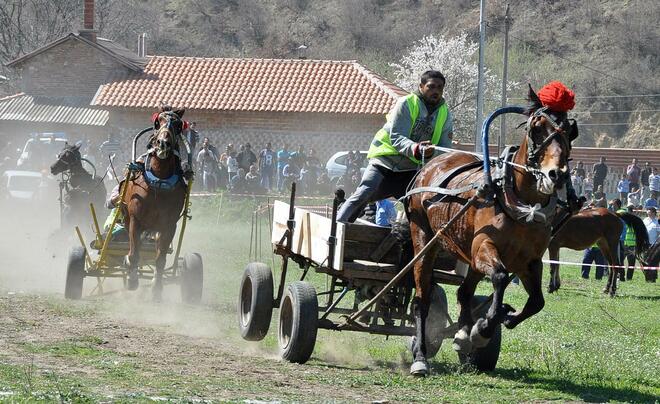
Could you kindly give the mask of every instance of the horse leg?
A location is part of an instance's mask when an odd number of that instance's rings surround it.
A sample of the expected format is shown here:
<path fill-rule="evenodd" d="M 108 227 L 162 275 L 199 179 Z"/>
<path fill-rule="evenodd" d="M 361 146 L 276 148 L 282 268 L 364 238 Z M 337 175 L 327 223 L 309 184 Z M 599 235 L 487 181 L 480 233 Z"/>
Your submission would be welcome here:
<path fill-rule="evenodd" d="M 526 270 L 518 274 L 528 295 L 528 298 L 524 307 L 520 312 L 510 313 L 506 314 L 503 324 L 510 329 L 515 328 L 518 324 L 542 310 L 545 304 L 542 289 L 542 275 L 543 265 L 541 260 L 538 259 L 531 262 Z"/>
<path fill-rule="evenodd" d="M 413 271 L 416 290 L 416 295 L 413 301 L 413 307 L 416 326 L 416 338 L 413 347 L 413 361 L 410 371 L 413 376 L 428 376 L 430 369 L 426 357 L 426 323 L 430 306 L 430 297 L 432 286 L 432 271 L 434 262 L 441 246 L 436 243 L 426 254 L 422 260 L 415 263 Z M 415 252 L 420 251 L 430 239 L 422 229 L 416 224 L 411 222 L 411 231 Z"/>
<path fill-rule="evenodd" d="M 128 216 L 126 219 L 126 223 L 129 239 L 129 251 L 124 260 L 124 264 L 128 271 L 128 275 L 127 290 L 135 290 L 139 287 L 138 266 L 139 260 L 140 240 L 141 230 L 138 221 L 133 217 Z"/>
<path fill-rule="evenodd" d="M 481 348 L 487 345 L 495 330 L 497 325 L 501 323 L 505 315 L 516 310 L 503 303 L 504 292 L 509 282 L 509 278 L 505 268 L 500 259 L 499 254 L 494 244 L 489 238 L 484 241 L 477 239 L 477 253 L 473 255 L 473 264 L 477 271 L 490 276 L 494 289 L 492 302 L 485 317 L 477 320 L 471 329 L 470 336 L 470 340 L 473 346 L 477 348 Z"/>
<path fill-rule="evenodd" d="M 472 316 L 472 309 L 471 304 L 477 285 L 484 276 L 483 274 L 474 270 L 470 267 L 466 276 L 462 283 L 457 290 L 457 300 L 459 304 L 458 330 L 453 340 L 453 349 L 458 352 L 462 352 L 467 354 L 472 351 L 472 344 L 470 340 L 470 331 L 474 324 L 474 320 Z"/>
<path fill-rule="evenodd" d="M 609 293 L 611 297 L 616 295 L 619 260 L 619 252 L 618 250 L 620 247 L 618 238 L 614 238 L 605 242 L 599 242 L 598 244 L 603 257 L 606 259 L 609 266 L 608 280 L 606 286 L 603 290 L 603 293 Z M 598 260 L 595 260 L 597 265 L 604 264 Z"/>
<path fill-rule="evenodd" d="M 167 251 L 174 235 L 174 231 L 168 228 L 168 230 L 159 232 L 158 238 L 156 241 L 156 246 L 155 269 L 152 287 L 152 297 L 155 302 L 160 302 L 162 297 L 163 283 L 163 274 L 166 262 Z"/>
<path fill-rule="evenodd" d="M 558 290 L 560 287 L 559 264 L 551 263 L 550 266 L 551 270 L 549 284 L 548 289 L 548 293 L 552 293 Z M 548 250 L 549 252 L 549 257 L 551 261 L 559 261 L 559 248 L 553 245 L 551 245 Z"/>

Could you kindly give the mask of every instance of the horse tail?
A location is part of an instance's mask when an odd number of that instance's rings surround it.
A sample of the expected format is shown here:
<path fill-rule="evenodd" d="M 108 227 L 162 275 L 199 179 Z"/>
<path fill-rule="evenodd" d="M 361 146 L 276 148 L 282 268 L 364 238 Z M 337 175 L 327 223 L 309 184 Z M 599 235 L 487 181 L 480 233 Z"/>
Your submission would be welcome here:
<path fill-rule="evenodd" d="M 658 241 L 652 246 L 651 246 L 645 258 L 644 262 L 645 266 L 656 267 L 660 266 L 660 241 Z"/>
<path fill-rule="evenodd" d="M 635 255 L 639 257 L 643 254 L 649 249 L 650 245 L 648 234 L 646 227 L 642 219 L 635 215 L 625 212 L 627 213 L 616 213 L 627 225 L 632 227 L 635 233 L 636 238 Z"/>

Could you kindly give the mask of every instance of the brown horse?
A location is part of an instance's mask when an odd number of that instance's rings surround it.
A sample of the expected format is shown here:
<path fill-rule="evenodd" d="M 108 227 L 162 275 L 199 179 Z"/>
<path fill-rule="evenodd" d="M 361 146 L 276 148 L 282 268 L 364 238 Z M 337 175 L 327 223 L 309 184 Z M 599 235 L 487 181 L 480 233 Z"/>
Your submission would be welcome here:
<path fill-rule="evenodd" d="M 551 226 L 557 202 L 556 194 L 570 179 L 568 165 L 570 142 L 578 135 L 576 122 L 568 120 L 565 112 L 557 112 L 544 107 L 530 85 L 529 98 L 532 104 L 524 111 L 527 116 L 526 135 L 507 166 L 507 174 L 489 190 L 482 185 L 478 192 L 475 184 L 482 184 L 483 171 L 473 155 L 457 152 L 448 153 L 435 158 L 422 168 L 415 182 L 415 187 L 444 187 L 452 189 L 470 189 L 457 195 L 442 195 L 432 192 L 411 193 L 407 207 L 407 211 L 411 224 L 413 246 L 416 254 L 471 200 L 469 207 L 446 231 L 440 239 L 413 268 L 416 291 L 415 315 L 417 333 L 411 374 L 425 376 L 430 372 L 426 358 L 425 328 L 429 309 L 433 264 L 438 252 L 443 248 L 471 266 L 457 293 L 460 310 L 458 321 L 459 331 L 455 334 L 454 349 L 467 357 L 476 349 L 486 346 L 500 324 L 513 328 L 542 309 L 544 302 L 541 279 L 543 265 L 541 259 L 550 242 Z M 471 303 L 477 284 L 486 274 L 491 278 L 494 289 L 492 303 L 485 318 L 474 321 L 471 311 Z M 519 312 L 503 302 L 504 292 L 510 280 L 509 273 L 514 273 L 519 277 L 529 296 L 523 309 Z"/>
<path fill-rule="evenodd" d="M 604 208 L 587 208 L 568 219 L 552 239 L 548 248 L 550 260 L 559 261 L 559 248 L 567 248 L 575 250 L 581 250 L 591 247 L 596 243 L 610 266 L 620 266 L 620 236 L 623 230 L 623 223 L 633 228 L 636 235 L 636 255 L 641 256 L 649 247 L 648 233 L 642 220 L 633 214 L 619 212 L 613 213 Z M 617 273 L 623 274 L 623 269 L 610 269 L 608 280 L 603 292 L 615 296 L 617 287 Z M 560 288 L 559 264 L 551 263 L 551 273 L 548 292 L 552 293 Z"/>
<path fill-rule="evenodd" d="M 178 137 L 182 135 L 182 122 L 183 110 L 173 112 L 169 110 L 158 115 L 159 129 L 152 139 L 150 152 L 145 159 L 145 169 L 141 172 L 135 173 L 132 178 L 127 179 L 124 186 L 128 187 L 123 200 L 122 209 L 129 238 L 129 250 L 125 260 L 128 271 L 128 290 L 135 290 L 138 286 L 138 275 L 137 270 L 140 248 L 140 238 L 143 231 L 157 231 L 155 269 L 152 291 L 155 300 L 159 300 L 162 292 L 163 284 L 163 272 L 165 265 L 167 251 L 176 231 L 176 225 L 185 203 L 186 186 L 181 177 L 181 171 L 174 150 Z"/>

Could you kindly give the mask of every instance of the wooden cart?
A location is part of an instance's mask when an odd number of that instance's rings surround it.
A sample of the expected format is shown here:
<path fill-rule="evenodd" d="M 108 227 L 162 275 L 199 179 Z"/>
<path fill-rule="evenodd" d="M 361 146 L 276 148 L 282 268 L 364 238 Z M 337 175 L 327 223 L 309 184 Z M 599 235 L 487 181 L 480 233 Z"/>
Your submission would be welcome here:
<path fill-rule="evenodd" d="M 265 264 L 258 262 L 249 263 L 243 273 L 238 304 L 239 325 L 243 339 L 254 341 L 263 339 L 269 330 L 273 308 L 279 308 L 278 337 L 281 357 L 287 361 L 302 363 L 307 361 L 313 352 L 318 329 L 341 331 L 355 331 L 390 336 L 415 336 L 415 326 L 412 300 L 414 293 L 414 283 L 410 273 L 402 276 L 402 268 L 410 264 L 412 257 L 404 242 L 395 236 L 389 228 L 366 224 L 344 224 L 336 221 L 337 203 L 335 199 L 331 218 L 308 210 L 295 207 L 295 184 L 288 204 L 276 200 L 272 209 L 272 230 L 271 239 L 274 253 L 283 259 L 278 285 L 274 285 L 273 271 Z M 458 329 L 447 312 L 447 298 L 441 284 L 460 285 L 464 276 L 456 272 L 456 259 L 446 254 L 439 254 L 433 274 L 434 285 L 427 329 L 427 357 L 433 357 L 438 351 L 443 339 L 452 338 Z M 499 354 L 502 328 L 498 328 L 488 345 L 468 355 L 458 355 L 462 363 L 469 363 L 481 370 L 494 370 Z M 329 281 L 326 290 L 318 291 L 307 277 L 310 269 L 321 274 L 327 274 Z M 287 284 L 288 266 L 289 261 L 296 263 L 303 270 L 296 280 Z M 489 298 L 476 296 L 473 314 L 483 314 L 488 307 Z"/>

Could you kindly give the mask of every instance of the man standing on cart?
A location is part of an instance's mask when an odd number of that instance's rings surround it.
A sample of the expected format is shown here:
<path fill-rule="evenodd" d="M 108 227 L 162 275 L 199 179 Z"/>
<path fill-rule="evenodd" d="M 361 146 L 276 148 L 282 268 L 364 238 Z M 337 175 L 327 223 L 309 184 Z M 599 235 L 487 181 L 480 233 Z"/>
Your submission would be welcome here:
<path fill-rule="evenodd" d="M 408 186 L 423 163 L 441 153 L 432 146 L 451 147 L 453 131 L 452 116 L 443 97 L 443 92 L 446 81 L 442 73 L 433 69 L 422 73 L 418 91 L 400 98 L 387 116 L 387 121 L 381 130 L 377 132 L 370 146 L 368 154 L 369 162 L 356 191 L 348 198 L 339 211 L 337 219 L 342 222 L 354 222 L 368 203 L 391 197 L 399 198 L 405 195 Z"/>

